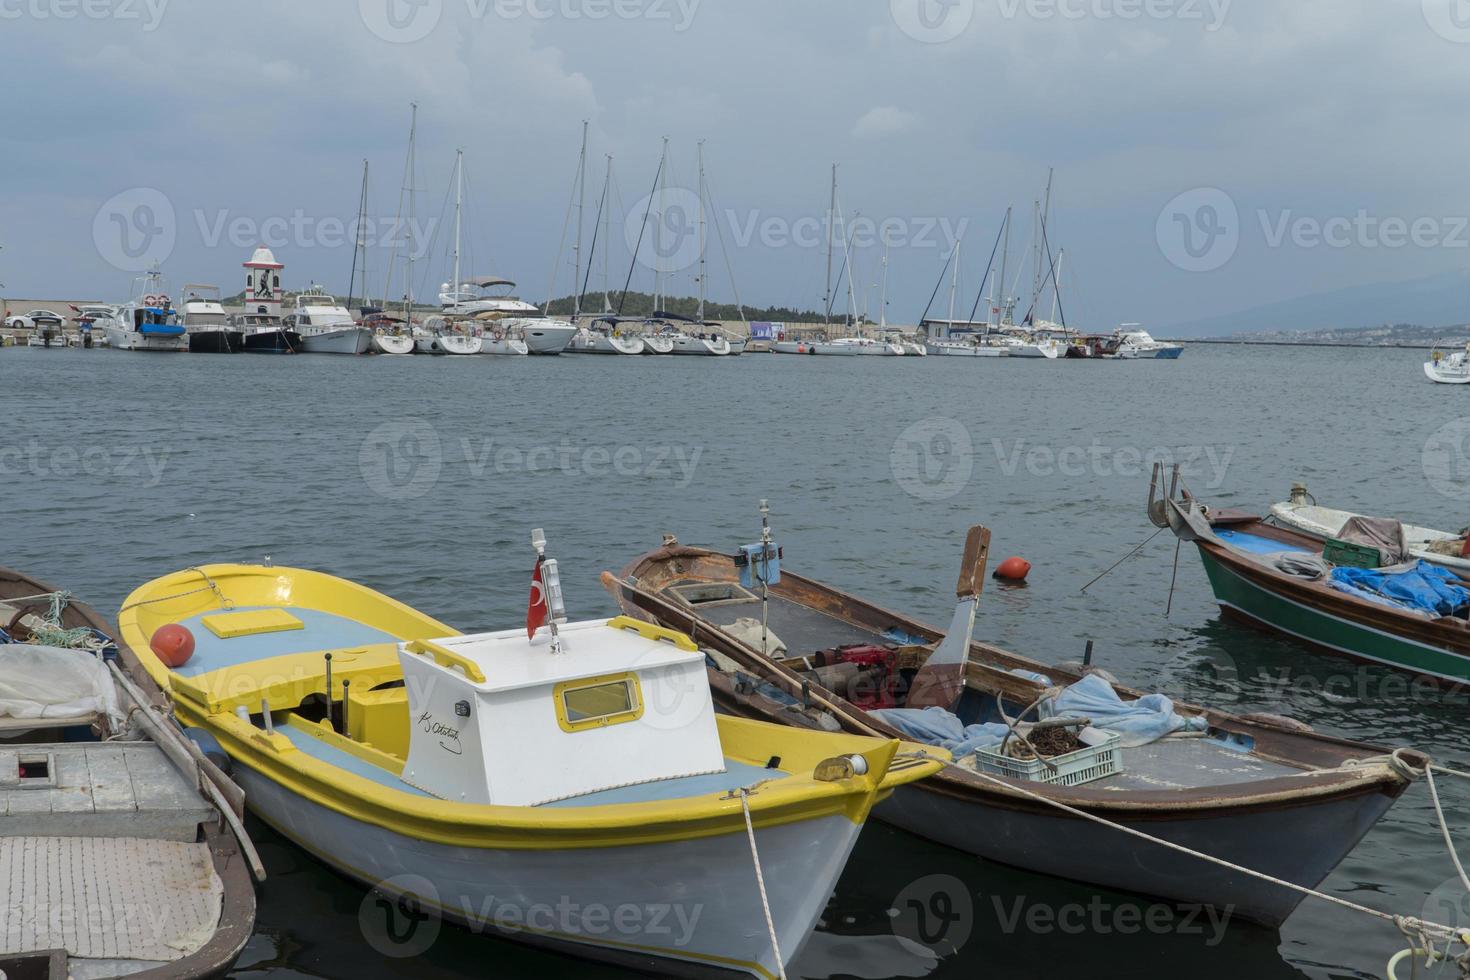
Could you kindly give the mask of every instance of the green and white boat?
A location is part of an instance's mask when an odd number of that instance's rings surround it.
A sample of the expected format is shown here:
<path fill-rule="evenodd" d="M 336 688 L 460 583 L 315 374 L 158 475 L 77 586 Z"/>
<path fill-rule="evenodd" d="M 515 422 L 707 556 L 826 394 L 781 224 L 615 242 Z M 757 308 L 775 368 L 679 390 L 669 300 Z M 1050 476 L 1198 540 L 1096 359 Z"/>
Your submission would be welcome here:
<path fill-rule="evenodd" d="M 1219 606 L 1228 617 L 1287 636 L 1321 651 L 1387 666 L 1452 683 L 1470 682 L 1470 623 L 1463 609 L 1449 615 L 1435 615 L 1386 600 L 1341 590 L 1329 584 L 1330 574 L 1311 575 L 1313 564 L 1329 572 L 1332 564 L 1322 557 L 1333 541 L 1284 527 L 1255 514 L 1236 510 L 1212 510 L 1180 488 L 1177 479 L 1169 493 L 1155 496 L 1162 485 L 1162 469 L 1157 467 L 1149 504 L 1150 518 L 1160 527 L 1169 527 L 1180 540 L 1196 544 Z"/>

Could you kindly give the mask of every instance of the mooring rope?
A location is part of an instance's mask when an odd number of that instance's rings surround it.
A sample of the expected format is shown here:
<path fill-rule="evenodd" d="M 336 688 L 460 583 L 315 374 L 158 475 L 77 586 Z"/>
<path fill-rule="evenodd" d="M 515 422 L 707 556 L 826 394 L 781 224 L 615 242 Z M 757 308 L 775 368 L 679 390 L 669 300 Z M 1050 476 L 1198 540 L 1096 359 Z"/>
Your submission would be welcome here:
<path fill-rule="evenodd" d="M 233 608 L 233 601 L 227 598 L 219 587 L 209 575 L 197 567 L 192 566 L 183 570 L 197 572 L 205 580 L 206 585 L 199 588 L 176 594 L 140 600 L 123 606 L 119 611 L 119 616 L 124 612 L 137 607 L 185 597 L 207 591 L 211 591 L 219 598 L 222 608 L 228 609 Z"/>
<path fill-rule="evenodd" d="M 760 896 L 770 941 L 774 954 L 778 973 L 781 980 L 787 980 L 787 977 L 764 881 L 761 863 L 757 848 L 750 809 L 748 803 L 749 789 L 743 786 L 740 790 L 740 798 Z"/>
<path fill-rule="evenodd" d="M 1458 941 L 1470 948 L 1470 931 L 1414 917 L 1397 916 L 1258 871 L 1232 862 L 1146 833 L 1032 791 L 1011 781 L 959 766 L 952 762 L 940 760 L 924 751 L 901 753 L 899 757 L 920 758 L 941 762 L 945 765 L 999 786 L 1006 790 L 1053 807 L 1078 818 L 1112 828 L 1126 834 L 1272 884 L 1392 923 L 1402 931 L 1413 930 L 1432 944 L 1434 940 L 1445 940 L 1448 945 Z M 1470 976 L 1470 954 L 1458 961 L 1463 975 Z M 1397 756 L 1402 750 L 1395 750 L 1390 757 L 1407 771 L 1418 772 Z"/>

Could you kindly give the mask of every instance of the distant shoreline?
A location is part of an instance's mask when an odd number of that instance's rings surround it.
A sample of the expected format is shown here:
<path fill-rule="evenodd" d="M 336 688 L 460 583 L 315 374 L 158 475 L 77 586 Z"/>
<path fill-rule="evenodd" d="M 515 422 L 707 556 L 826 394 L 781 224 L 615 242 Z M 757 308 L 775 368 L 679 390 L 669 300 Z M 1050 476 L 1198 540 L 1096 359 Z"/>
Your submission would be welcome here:
<path fill-rule="evenodd" d="M 1356 343 L 1341 341 L 1275 341 L 1220 338 L 1207 339 L 1201 338 L 1181 338 L 1169 342 L 1187 344 L 1201 344 L 1255 346 L 1314 347 L 1351 348 L 1394 350 L 1433 350 L 1438 345 L 1430 344 L 1404 343 Z"/>

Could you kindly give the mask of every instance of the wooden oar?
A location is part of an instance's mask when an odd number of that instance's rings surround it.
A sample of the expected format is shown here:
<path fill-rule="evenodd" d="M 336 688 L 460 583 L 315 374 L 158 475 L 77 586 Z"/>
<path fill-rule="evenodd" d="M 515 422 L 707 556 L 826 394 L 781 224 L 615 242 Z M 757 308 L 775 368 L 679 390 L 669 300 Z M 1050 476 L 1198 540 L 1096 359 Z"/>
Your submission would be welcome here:
<path fill-rule="evenodd" d="M 941 707 L 952 711 L 965 689 L 965 678 L 976 612 L 983 585 L 991 536 L 987 527 L 976 525 L 968 531 L 956 593 L 958 600 L 949 630 L 934 652 L 917 672 L 904 706 L 911 708 Z"/>
<path fill-rule="evenodd" d="M 241 819 L 210 773 L 201 773 L 202 765 L 194 755 L 200 751 L 193 743 L 169 724 L 135 684 L 114 662 L 109 661 L 108 665 L 115 679 L 139 708 L 137 716 L 154 741 L 179 770 L 194 780 L 215 805 L 241 845 L 241 849 L 257 880 L 266 881 L 266 872 Z M 243 797 L 243 793 L 221 773 L 219 777 Z M 208 768 L 220 772 L 210 763 Z"/>

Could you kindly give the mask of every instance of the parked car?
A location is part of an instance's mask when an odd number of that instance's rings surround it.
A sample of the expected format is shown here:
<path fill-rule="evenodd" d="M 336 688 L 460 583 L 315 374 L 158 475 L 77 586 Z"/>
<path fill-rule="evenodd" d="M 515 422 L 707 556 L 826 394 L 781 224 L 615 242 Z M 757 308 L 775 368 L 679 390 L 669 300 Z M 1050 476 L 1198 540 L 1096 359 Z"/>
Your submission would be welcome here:
<path fill-rule="evenodd" d="M 43 310 L 33 310 L 21 315 L 13 315 L 6 318 L 5 327 L 13 329 L 33 329 L 39 326 L 59 328 L 66 322 L 64 317 L 52 311 L 41 309 Z"/>

